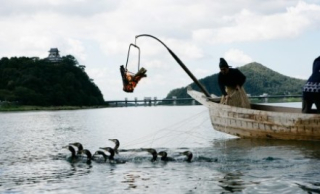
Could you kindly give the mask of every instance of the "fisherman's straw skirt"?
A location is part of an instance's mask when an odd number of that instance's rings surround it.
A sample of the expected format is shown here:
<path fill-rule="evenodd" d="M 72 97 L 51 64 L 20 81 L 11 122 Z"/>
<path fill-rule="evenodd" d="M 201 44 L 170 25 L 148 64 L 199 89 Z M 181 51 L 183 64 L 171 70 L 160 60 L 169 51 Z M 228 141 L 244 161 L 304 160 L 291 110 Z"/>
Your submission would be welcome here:
<path fill-rule="evenodd" d="M 223 95 L 220 102 L 220 103 L 232 106 L 246 108 L 250 108 L 250 103 L 249 98 L 248 98 L 246 93 L 243 87 L 239 87 L 241 88 L 238 90 L 236 88 L 232 87 L 226 87 L 226 91 L 229 97 L 228 101 L 227 99 L 226 101 Z"/>

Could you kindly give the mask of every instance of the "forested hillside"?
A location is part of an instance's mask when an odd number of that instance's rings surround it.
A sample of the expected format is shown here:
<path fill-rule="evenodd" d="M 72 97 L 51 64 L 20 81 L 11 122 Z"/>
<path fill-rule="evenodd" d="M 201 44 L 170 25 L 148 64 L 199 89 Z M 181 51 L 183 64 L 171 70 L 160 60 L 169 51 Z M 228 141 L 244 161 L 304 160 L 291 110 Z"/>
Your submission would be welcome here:
<path fill-rule="evenodd" d="M 61 62 L 53 63 L 44 59 L 23 57 L 13 57 L 9 59 L 5 57 L 0 60 L 0 101 L 18 102 L 19 104 L 26 105 L 55 106 L 71 105 L 72 106 L 81 106 L 100 105 L 104 103 L 103 95 L 99 89 L 88 76 L 85 71 L 85 66 L 79 65 L 76 59 L 72 55 L 63 56 Z"/>
<path fill-rule="evenodd" d="M 260 95 L 264 93 L 271 95 L 286 95 L 284 94 L 298 95 L 302 94 L 302 88 L 306 80 L 298 79 L 286 76 L 276 72 L 258 63 L 250 63 L 239 68 L 239 70 L 247 77 L 244 87 L 247 93 L 253 96 Z M 221 96 L 220 90 L 218 86 L 218 73 L 199 80 L 205 87 L 209 93 Z M 175 89 L 168 94 L 166 98 L 172 98 L 172 96 L 176 96 L 179 98 L 190 98 L 186 91 L 187 85 L 186 87 Z M 197 86 L 193 82 L 191 85 L 193 89 L 199 90 Z"/>

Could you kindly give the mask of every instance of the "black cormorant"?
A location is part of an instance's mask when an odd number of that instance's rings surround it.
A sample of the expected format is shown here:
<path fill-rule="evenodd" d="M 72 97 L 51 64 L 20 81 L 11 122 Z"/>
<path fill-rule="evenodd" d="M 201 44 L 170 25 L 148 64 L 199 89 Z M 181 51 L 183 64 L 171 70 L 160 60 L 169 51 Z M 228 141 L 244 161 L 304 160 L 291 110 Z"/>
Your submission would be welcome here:
<path fill-rule="evenodd" d="M 188 162 L 192 162 L 191 161 L 193 157 L 193 156 L 192 152 L 188 151 L 186 151 L 179 154 L 184 155 L 188 156 L 187 157 L 186 161 Z"/>
<path fill-rule="evenodd" d="M 167 152 L 163 151 L 161 151 L 157 154 L 160 156 L 161 156 L 161 160 L 164 161 L 175 161 L 175 159 L 167 156 Z"/>
<path fill-rule="evenodd" d="M 110 163 L 122 164 L 127 162 L 125 161 L 119 160 L 114 158 L 115 153 L 113 148 L 109 147 L 100 147 L 102 148 L 98 148 L 104 150 L 110 153 L 109 157 L 108 155 Z"/>
<path fill-rule="evenodd" d="M 120 143 L 118 139 L 108 139 L 111 141 L 115 143 L 115 147 L 113 149 L 116 154 L 118 154 L 118 149 L 120 145 Z"/>
<path fill-rule="evenodd" d="M 92 160 L 92 155 L 90 151 L 86 149 L 83 149 L 81 152 L 81 154 L 85 154 L 87 156 L 87 160 L 88 162 Z"/>
<path fill-rule="evenodd" d="M 105 152 L 99 150 L 95 152 L 93 156 L 94 157 L 96 155 L 102 155 L 104 159 L 105 163 L 106 161 L 109 157 L 106 153 L 105 155 Z"/>
<path fill-rule="evenodd" d="M 152 157 L 151 161 L 153 162 L 157 160 L 157 151 L 155 149 L 149 148 L 145 148 L 141 150 L 146 151 L 150 153 L 150 155 L 151 153 L 153 157 Z"/>
<path fill-rule="evenodd" d="M 64 147 L 62 147 L 67 149 L 71 152 L 71 156 L 69 156 L 65 159 L 68 159 L 66 160 L 72 163 L 77 162 L 79 159 L 77 155 L 76 156 L 76 151 L 74 147 L 70 145 Z"/>
<path fill-rule="evenodd" d="M 71 146 L 67 146 L 66 148 L 68 148 L 68 149 L 71 153 L 71 158 L 76 158 L 76 153 L 75 149 Z"/>
<path fill-rule="evenodd" d="M 77 154 L 81 154 L 83 149 L 83 147 L 81 143 L 77 142 L 73 143 L 69 143 L 69 145 L 72 145 L 77 147 L 78 149 Z"/>

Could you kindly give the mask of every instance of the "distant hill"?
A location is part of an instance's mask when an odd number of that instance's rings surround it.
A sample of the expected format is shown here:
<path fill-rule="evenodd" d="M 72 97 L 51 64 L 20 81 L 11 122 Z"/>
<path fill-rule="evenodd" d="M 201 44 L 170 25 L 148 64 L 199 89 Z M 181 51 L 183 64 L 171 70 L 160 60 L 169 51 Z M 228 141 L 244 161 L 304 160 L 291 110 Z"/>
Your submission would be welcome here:
<path fill-rule="evenodd" d="M 254 62 L 238 68 L 246 77 L 246 83 L 243 85 L 247 93 L 253 96 L 260 95 L 264 93 L 271 95 L 283 95 L 285 94 L 298 95 L 302 94 L 302 88 L 306 81 L 306 80 L 299 79 L 286 76 L 276 72 L 258 63 Z M 199 80 L 204 86 L 208 91 L 210 93 L 221 97 L 221 93 L 218 84 L 218 73 Z M 177 98 L 189 98 L 190 96 L 188 95 L 186 90 L 188 86 L 180 88 L 170 91 L 166 98 L 172 98 L 172 96 L 177 96 Z M 195 83 L 190 84 L 192 88 L 199 91 L 199 89 Z"/>
<path fill-rule="evenodd" d="M 85 66 L 79 65 L 76 59 L 70 55 L 66 55 L 60 62 L 52 63 L 45 59 L 22 57 L 13 57 L 9 59 L 5 57 L 0 60 L 0 101 L 18 102 L 23 105 L 56 106 L 61 106 L 65 105 L 74 106 L 83 106 L 100 105 L 104 104 L 103 96 L 100 90 L 88 76 L 85 71 Z"/>

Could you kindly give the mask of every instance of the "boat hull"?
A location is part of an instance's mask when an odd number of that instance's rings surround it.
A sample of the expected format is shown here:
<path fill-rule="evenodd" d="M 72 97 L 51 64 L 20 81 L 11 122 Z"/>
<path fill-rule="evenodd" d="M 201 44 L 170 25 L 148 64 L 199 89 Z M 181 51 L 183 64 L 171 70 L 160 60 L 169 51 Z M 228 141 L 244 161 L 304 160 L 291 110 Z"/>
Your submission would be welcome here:
<path fill-rule="evenodd" d="M 249 109 L 229 106 L 210 101 L 210 100 L 201 93 L 190 89 L 188 89 L 188 94 L 197 101 L 205 106 L 209 108 L 210 117 L 213 128 L 218 131 L 244 138 L 280 139 L 295 140 L 320 140 L 320 115 L 316 114 L 306 114 L 300 113 L 302 109 L 281 107 L 275 107 L 263 105 L 253 105 L 253 109 Z"/>

